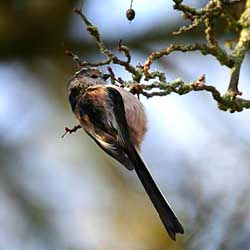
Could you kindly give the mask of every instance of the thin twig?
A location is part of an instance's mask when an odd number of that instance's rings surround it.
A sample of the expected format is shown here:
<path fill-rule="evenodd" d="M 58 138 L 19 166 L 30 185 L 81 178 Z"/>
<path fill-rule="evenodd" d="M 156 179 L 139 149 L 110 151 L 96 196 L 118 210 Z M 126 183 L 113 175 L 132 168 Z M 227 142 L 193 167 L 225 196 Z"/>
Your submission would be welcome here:
<path fill-rule="evenodd" d="M 135 67 L 130 64 L 130 55 L 127 50 L 127 48 L 123 45 L 121 45 L 121 51 L 123 51 L 127 57 L 127 61 L 124 61 L 120 59 L 112 53 L 112 51 L 107 48 L 101 38 L 98 28 L 89 21 L 87 17 L 83 14 L 81 9 L 74 9 L 73 11 L 80 16 L 82 20 L 85 24 L 87 30 L 90 34 L 95 40 L 96 43 L 99 48 L 100 52 L 105 55 L 107 59 L 103 61 L 101 65 L 105 65 L 103 63 L 107 64 L 111 63 L 118 64 L 124 67 L 127 71 L 131 73 L 135 81 L 140 82 L 141 79 L 143 75 L 140 69 Z"/>

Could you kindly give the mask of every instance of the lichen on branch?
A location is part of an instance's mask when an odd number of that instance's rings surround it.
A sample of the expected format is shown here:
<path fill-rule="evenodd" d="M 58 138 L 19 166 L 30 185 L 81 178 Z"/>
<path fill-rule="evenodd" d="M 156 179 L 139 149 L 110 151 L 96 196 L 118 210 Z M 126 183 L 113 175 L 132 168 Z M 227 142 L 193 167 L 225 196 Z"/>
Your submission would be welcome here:
<path fill-rule="evenodd" d="M 190 23 L 179 28 L 180 29 L 172 34 L 176 35 L 180 35 L 184 32 L 188 32 L 199 27 L 203 31 L 206 42 L 200 43 L 172 44 L 158 51 L 153 51 L 147 58 L 144 64 L 132 65 L 130 49 L 119 40 L 117 50 L 125 55 L 125 60 L 121 59 L 108 49 L 102 39 L 97 26 L 93 25 L 83 13 L 81 9 L 74 9 L 73 11 L 80 16 L 86 27 L 86 29 L 95 41 L 100 51 L 106 58 L 102 61 L 94 63 L 83 61 L 75 54 L 69 50 L 65 50 L 66 54 L 70 55 L 79 67 L 88 66 L 100 66 L 112 64 L 118 64 L 125 68 L 132 76 L 133 82 L 127 82 L 120 78 L 116 79 L 111 67 L 109 67 L 110 77 L 113 84 L 116 82 L 122 86 L 126 86 L 130 88 L 131 92 L 138 95 L 143 95 L 149 98 L 156 96 L 165 96 L 175 92 L 180 95 L 187 94 L 192 91 L 205 91 L 211 93 L 214 100 L 217 102 L 219 109 L 232 112 L 239 112 L 250 107 L 250 100 L 246 100 L 236 96 L 243 94 L 238 89 L 241 66 L 246 54 L 250 47 L 250 0 L 246 0 L 245 7 L 243 11 L 238 19 L 233 15 L 228 12 L 226 7 L 230 6 L 232 8 L 241 1 L 239 0 L 210 0 L 204 7 L 199 9 L 183 4 L 183 0 L 173 0 L 175 10 L 182 12 L 183 17 L 189 21 Z M 184 53 L 195 51 L 200 51 L 202 55 L 212 55 L 220 64 L 228 67 L 231 71 L 231 78 L 225 94 L 221 94 L 214 85 L 207 85 L 205 82 L 205 76 L 191 83 L 185 83 L 181 78 L 169 83 L 166 79 L 165 72 L 155 71 L 150 70 L 151 66 L 156 60 L 169 55 L 176 51 L 180 51 Z M 232 30 L 238 34 L 237 45 L 229 52 L 219 44 L 215 36 L 215 31 L 217 23 L 221 19 L 225 22 L 228 30 Z M 152 79 L 158 80 L 153 83 L 141 83 L 141 81 L 147 82 Z"/>

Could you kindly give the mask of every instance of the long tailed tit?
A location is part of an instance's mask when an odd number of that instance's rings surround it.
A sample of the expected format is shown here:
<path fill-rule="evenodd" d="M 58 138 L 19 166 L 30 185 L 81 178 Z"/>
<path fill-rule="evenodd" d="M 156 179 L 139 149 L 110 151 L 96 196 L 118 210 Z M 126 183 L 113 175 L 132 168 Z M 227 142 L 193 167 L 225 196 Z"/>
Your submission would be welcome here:
<path fill-rule="evenodd" d="M 171 239 L 176 240 L 176 233 L 184 234 L 184 229 L 153 179 L 147 167 L 139 154 L 140 146 L 147 129 L 145 112 L 142 103 L 133 95 L 122 88 L 112 85 L 108 85 L 104 78 L 104 74 L 96 68 L 82 68 L 78 73 L 77 71 L 69 82 L 68 89 L 69 102 L 75 115 L 81 126 L 90 137 L 108 154 L 119 162 L 129 170 L 134 170 L 139 178 L 162 221 Z"/>

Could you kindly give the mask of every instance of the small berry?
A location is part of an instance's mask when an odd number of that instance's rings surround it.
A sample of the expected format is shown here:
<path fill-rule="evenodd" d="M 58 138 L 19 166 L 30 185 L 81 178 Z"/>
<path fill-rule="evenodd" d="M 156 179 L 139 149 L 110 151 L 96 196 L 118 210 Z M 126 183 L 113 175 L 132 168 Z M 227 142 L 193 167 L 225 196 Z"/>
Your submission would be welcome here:
<path fill-rule="evenodd" d="M 135 17 L 135 13 L 134 9 L 131 8 L 126 11 L 126 16 L 129 21 L 132 21 Z"/>

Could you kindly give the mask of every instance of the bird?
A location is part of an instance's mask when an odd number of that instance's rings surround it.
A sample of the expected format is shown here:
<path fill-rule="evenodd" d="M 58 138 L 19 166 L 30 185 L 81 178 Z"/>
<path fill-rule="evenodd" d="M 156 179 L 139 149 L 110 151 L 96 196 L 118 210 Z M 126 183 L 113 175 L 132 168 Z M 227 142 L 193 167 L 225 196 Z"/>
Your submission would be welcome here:
<path fill-rule="evenodd" d="M 96 144 L 110 156 L 116 160 L 127 169 L 135 171 L 158 214 L 163 224 L 171 239 L 175 241 L 177 233 L 183 234 L 184 230 L 182 225 L 152 177 L 148 168 L 141 157 L 140 151 L 140 147 L 147 129 L 147 119 L 144 107 L 140 100 L 131 93 L 125 89 L 116 85 L 107 83 L 107 75 L 95 67 L 83 67 L 71 77 L 68 83 L 68 97 L 72 110 L 82 129 L 94 140 Z"/>

